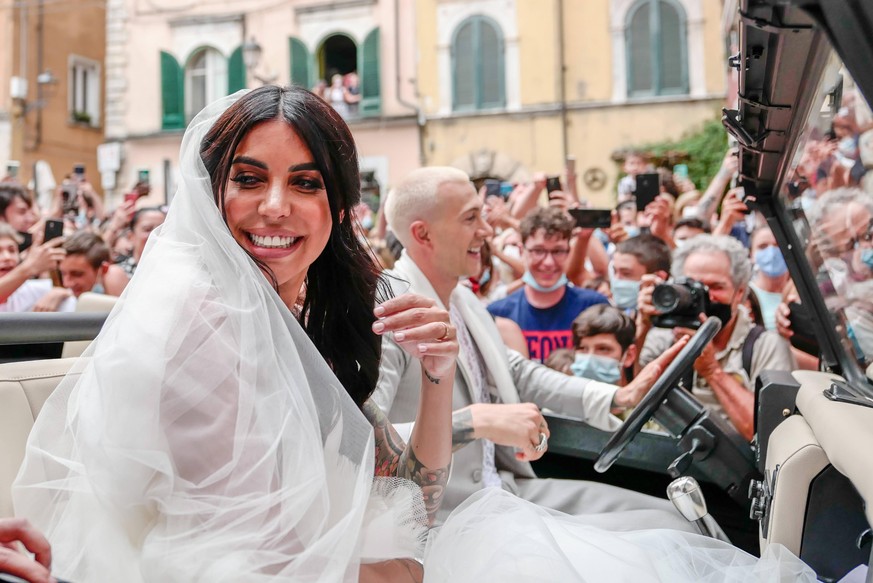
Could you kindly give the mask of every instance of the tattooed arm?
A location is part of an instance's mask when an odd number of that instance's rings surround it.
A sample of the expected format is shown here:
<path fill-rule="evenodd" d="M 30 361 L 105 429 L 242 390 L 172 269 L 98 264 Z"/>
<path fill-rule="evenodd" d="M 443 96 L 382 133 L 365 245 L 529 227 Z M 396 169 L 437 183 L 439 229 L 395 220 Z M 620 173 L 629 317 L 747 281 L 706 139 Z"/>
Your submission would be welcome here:
<path fill-rule="evenodd" d="M 451 424 L 453 384 L 458 353 L 457 335 L 446 310 L 438 306 L 435 300 L 413 294 L 404 294 L 383 302 L 373 310 L 377 319 L 373 325 L 373 331 L 378 334 L 392 334 L 394 341 L 404 350 L 419 361 L 421 366 L 421 389 L 418 409 L 408 445 L 404 446 L 385 416 L 375 403 L 368 401 L 364 408 L 376 430 L 377 457 L 378 471 L 410 479 L 421 486 L 429 519 L 432 524 L 443 496 L 448 476 L 448 467 L 451 460 Z"/>
<path fill-rule="evenodd" d="M 712 179 L 708 187 L 696 206 L 697 210 L 696 216 L 701 219 L 704 223 L 708 223 L 718 207 L 724 195 L 732 177 L 737 170 L 738 160 L 732 149 L 728 149 L 719 171 Z"/>
<path fill-rule="evenodd" d="M 386 477 L 394 476 L 408 479 L 416 483 L 422 490 L 429 522 L 432 523 L 441 501 L 448 478 L 448 467 L 429 468 L 419 460 L 413 447 L 404 443 L 385 415 L 371 400 L 364 403 L 363 412 L 374 428 L 375 438 L 376 475 Z"/>
<path fill-rule="evenodd" d="M 459 450 L 476 439 L 472 413 L 470 407 L 467 407 L 453 412 L 452 419 L 452 451 L 453 453 Z"/>

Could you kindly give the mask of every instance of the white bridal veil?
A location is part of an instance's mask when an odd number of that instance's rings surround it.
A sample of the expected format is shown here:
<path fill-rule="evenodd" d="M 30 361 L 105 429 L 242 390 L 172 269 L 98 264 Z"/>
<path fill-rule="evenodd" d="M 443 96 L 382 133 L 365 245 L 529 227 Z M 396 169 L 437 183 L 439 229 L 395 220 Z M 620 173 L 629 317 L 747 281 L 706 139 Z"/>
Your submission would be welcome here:
<path fill-rule="evenodd" d="M 211 183 L 198 152 L 205 133 L 239 93 L 209 106 L 193 120 L 183 139 L 180 156 L 181 182 L 164 226 L 153 233 L 137 272 L 97 339 L 45 404 L 28 442 L 26 458 L 14 487 L 15 511 L 43 530 L 52 544 L 55 574 L 76 582 L 201 581 L 356 581 L 359 561 L 415 554 L 423 529 L 423 508 L 413 489 L 373 484 L 374 444 L 370 426 L 263 275 L 230 235 L 213 201 Z M 378 528 L 379 536 L 366 536 L 367 528 Z"/>

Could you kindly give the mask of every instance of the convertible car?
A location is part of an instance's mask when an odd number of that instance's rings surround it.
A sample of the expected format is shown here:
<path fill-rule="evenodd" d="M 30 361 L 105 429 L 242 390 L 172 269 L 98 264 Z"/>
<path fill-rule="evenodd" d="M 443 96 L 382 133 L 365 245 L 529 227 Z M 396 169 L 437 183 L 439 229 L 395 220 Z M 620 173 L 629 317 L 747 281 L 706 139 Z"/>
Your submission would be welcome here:
<path fill-rule="evenodd" d="M 618 432 L 609 435 L 572 419 L 550 416 L 550 452 L 536 468 L 541 475 L 595 479 L 662 496 L 669 483 L 676 505 L 705 532 L 721 536 L 720 529 L 705 528 L 707 510 L 735 545 L 757 554 L 776 542 L 785 546 L 813 568 L 821 581 L 838 581 L 857 568 L 858 579 L 873 583 L 873 571 L 865 575 L 873 547 L 873 224 L 873 156 L 873 115 L 868 104 L 873 92 L 873 3 L 868 0 L 740 0 L 738 14 L 740 49 L 728 62 L 739 74 L 738 108 L 724 111 L 724 125 L 739 147 L 740 177 L 748 204 L 766 218 L 788 263 L 796 292 L 793 345 L 819 357 L 819 370 L 761 374 L 756 385 L 756 435 L 751 443 L 741 438 L 728 422 L 706 410 L 679 382 L 717 330 L 717 321 L 706 322 Z M 0 401 L 0 517 L 11 514 L 9 487 L 21 461 L 28 432 L 45 399 L 71 364 L 68 357 L 82 350 L 71 341 L 88 341 L 98 332 L 106 313 L 0 314 L 0 362 Z M 653 433 L 643 429 L 651 418 L 666 432 Z M 690 496 L 696 501 L 691 509 L 681 500 Z"/>
<path fill-rule="evenodd" d="M 861 581 L 873 582 L 873 572 L 865 571 L 871 557 L 873 506 L 873 453 L 866 449 L 873 439 L 873 171 L 873 120 L 867 96 L 873 96 L 873 3 L 863 0 L 742 0 L 738 8 L 740 51 L 728 60 L 739 76 L 738 109 L 724 111 L 723 124 L 738 146 L 740 178 L 748 205 L 765 216 L 788 263 L 796 293 L 792 315 L 793 345 L 819 357 L 820 371 L 766 372 L 758 378 L 756 389 L 756 435 L 751 444 L 744 443 L 730 425 L 711 415 L 676 382 L 716 330 L 705 324 L 617 433 L 607 436 L 568 419 L 552 418 L 551 451 L 592 460 L 598 473 L 623 465 L 622 486 L 634 487 L 641 479 L 662 488 L 665 478 L 688 474 L 698 477 L 713 503 L 710 509 L 736 545 L 760 553 L 770 544 L 781 543 L 812 567 L 821 581 L 838 581 L 856 568 Z M 640 432 L 649 418 L 654 418 L 671 436 Z"/>

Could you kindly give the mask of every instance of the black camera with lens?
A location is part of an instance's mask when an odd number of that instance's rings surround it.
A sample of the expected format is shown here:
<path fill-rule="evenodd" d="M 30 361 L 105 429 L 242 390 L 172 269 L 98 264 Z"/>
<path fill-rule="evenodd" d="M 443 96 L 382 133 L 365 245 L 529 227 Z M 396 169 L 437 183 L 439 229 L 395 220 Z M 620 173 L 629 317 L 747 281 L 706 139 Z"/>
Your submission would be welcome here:
<path fill-rule="evenodd" d="M 710 306 L 709 291 L 707 286 L 691 278 L 677 278 L 671 283 L 659 284 L 655 286 L 652 296 L 652 304 L 661 314 L 652 317 L 652 324 L 657 327 L 667 328 L 682 327 L 692 329 L 697 329 L 701 326 L 700 313 L 708 314 Z"/>

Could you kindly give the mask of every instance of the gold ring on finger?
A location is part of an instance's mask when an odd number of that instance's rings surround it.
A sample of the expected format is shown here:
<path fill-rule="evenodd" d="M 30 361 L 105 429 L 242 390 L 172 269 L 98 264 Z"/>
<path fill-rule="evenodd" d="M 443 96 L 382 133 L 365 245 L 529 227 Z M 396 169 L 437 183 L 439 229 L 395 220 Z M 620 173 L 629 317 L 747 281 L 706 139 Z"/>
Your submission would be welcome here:
<path fill-rule="evenodd" d="M 442 323 L 444 327 L 444 331 L 443 335 L 436 339 L 439 341 L 444 341 L 449 339 L 450 330 L 448 325 L 444 322 L 440 322 Z"/>

